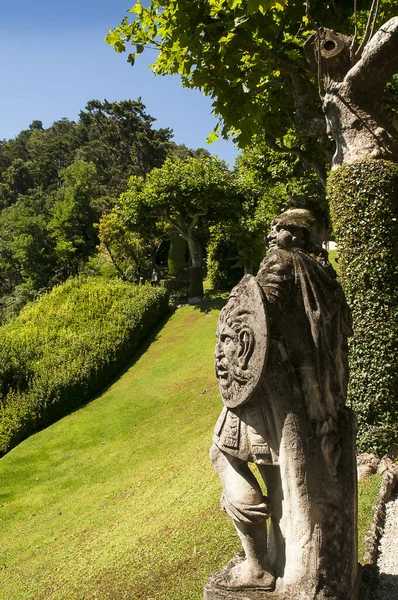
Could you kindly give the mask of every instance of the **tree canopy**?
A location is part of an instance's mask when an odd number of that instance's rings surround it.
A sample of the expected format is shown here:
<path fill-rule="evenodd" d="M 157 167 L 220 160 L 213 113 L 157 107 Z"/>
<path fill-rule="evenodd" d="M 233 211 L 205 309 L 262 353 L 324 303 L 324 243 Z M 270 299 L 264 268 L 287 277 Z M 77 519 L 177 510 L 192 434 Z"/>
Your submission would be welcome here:
<path fill-rule="evenodd" d="M 343 0 L 290 2 L 284 0 L 180 0 L 173 2 L 154 0 L 145 7 L 139 0 L 129 12 L 134 16 L 131 23 L 126 16 L 119 27 L 112 29 L 105 40 L 119 52 L 123 52 L 130 43 L 134 48 L 127 59 L 133 64 L 137 55 L 142 53 L 146 47 L 157 48 L 158 54 L 152 68 L 156 74 L 180 74 L 185 86 L 199 88 L 212 97 L 214 112 L 221 120 L 214 134 L 232 135 L 239 145 L 245 146 L 255 134 L 262 135 L 271 148 L 285 150 L 285 135 L 294 131 L 297 138 L 293 149 L 300 157 L 312 162 L 313 168 L 325 179 L 324 165 L 317 159 L 324 150 L 330 158 L 333 150 L 327 136 L 326 123 L 322 111 L 318 78 L 304 52 L 304 44 L 321 26 L 353 34 L 357 40 L 366 31 L 366 14 L 371 5 L 375 10 L 376 2 Z M 383 23 L 397 12 L 392 1 L 385 0 L 380 2 L 378 22 Z M 393 82 L 385 99 L 391 108 L 397 105 L 397 83 Z"/>
<path fill-rule="evenodd" d="M 211 137 L 230 135 L 244 148 L 256 137 L 274 151 L 298 157 L 303 166 L 312 168 L 324 184 L 326 180 L 325 155 L 332 169 L 328 189 L 341 261 L 341 274 L 353 313 L 355 336 L 351 343 L 350 360 L 353 375 L 349 398 L 359 417 L 360 443 L 369 447 L 369 426 L 373 440 L 371 448 L 385 453 L 396 439 L 396 412 L 397 380 L 391 373 L 398 371 L 396 341 L 391 342 L 388 332 L 397 330 L 398 308 L 396 289 L 396 259 L 391 269 L 391 259 L 396 251 L 396 165 L 398 161 L 398 21 L 396 1 L 391 0 L 181 0 L 154 0 L 144 5 L 138 0 L 131 10 L 132 22 L 126 17 L 105 39 L 118 53 L 133 45 L 128 60 L 132 63 L 148 46 L 158 51 L 152 70 L 158 74 L 179 74 L 185 86 L 200 88 L 213 99 L 213 110 L 220 123 Z M 384 245 L 380 235 L 379 224 L 383 224 Z"/>
<path fill-rule="evenodd" d="M 189 157 L 185 159 L 167 159 L 161 168 L 152 170 L 144 181 L 136 176 L 130 179 L 128 189 L 121 197 L 116 209 L 126 227 L 138 232 L 147 232 L 162 224 L 166 231 L 173 232 L 187 240 L 192 265 L 191 297 L 203 296 L 202 271 L 203 247 L 208 238 L 210 226 L 222 221 L 230 220 L 236 216 L 242 197 L 236 180 L 223 161 L 213 157 Z"/>

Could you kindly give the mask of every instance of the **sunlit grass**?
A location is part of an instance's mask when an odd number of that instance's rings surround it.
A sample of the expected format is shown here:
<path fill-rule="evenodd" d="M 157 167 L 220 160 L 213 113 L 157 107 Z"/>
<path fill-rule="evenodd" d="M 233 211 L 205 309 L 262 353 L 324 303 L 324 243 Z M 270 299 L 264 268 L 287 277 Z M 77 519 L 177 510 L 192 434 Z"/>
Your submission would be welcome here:
<path fill-rule="evenodd" d="M 338 253 L 337 249 L 333 249 L 335 250 L 331 250 L 328 252 L 329 260 L 332 265 L 338 274 L 339 274 L 340 264 L 339 266 L 338 259 Z"/>
<path fill-rule="evenodd" d="M 220 402 L 213 370 L 213 344 L 218 312 L 208 307 L 208 313 L 188 306 L 175 312 L 149 348 L 122 377 L 99 398 L 46 430 L 27 440 L 0 461 L 1 575 L 0 598 L 16 600 L 23 598 L 108 598 L 199 599 L 206 576 L 235 550 L 237 543 L 229 523 L 219 509 L 220 487 L 208 459 L 212 430 L 220 408 Z"/>
<path fill-rule="evenodd" d="M 380 490 L 381 482 L 381 475 L 375 474 L 365 478 L 364 480 L 359 483 L 358 496 L 359 509 L 358 520 L 358 552 L 359 560 L 361 561 L 364 554 L 364 539 L 367 532 L 369 531 L 373 516 L 373 508 L 376 502 L 377 495 Z"/>

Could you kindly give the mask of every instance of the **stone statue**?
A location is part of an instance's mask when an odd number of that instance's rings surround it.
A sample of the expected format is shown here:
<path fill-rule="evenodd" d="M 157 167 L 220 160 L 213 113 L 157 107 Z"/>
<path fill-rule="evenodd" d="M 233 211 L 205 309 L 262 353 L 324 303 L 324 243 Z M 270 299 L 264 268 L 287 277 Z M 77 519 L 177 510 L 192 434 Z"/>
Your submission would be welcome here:
<path fill-rule="evenodd" d="M 220 571 L 211 576 L 205 590 L 205 600 L 259 600 L 263 598 L 298 600 L 349 600 L 357 598 L 358 580 L 356 518 L 356 501 L 355 418 L 345 404 L 348 377 L 347 354 L 347 338 L 351 333 L 351 317 L 340 283 L 321 246 L 323 228 L 308 209 L 289 209 L 275 219 L 269 237 L 269 250 L 256 277 L 247 274 L 234 289 L 220 315 L 215 353 L 215 367 L 224 406 L 215 428 L 211 459 L 223 485 L 222 508 L 231 517 L 242 544 L 242 551 Z M 262 492 L 261 477 L 267 489 L 267 497 Z M 267 534 L 267 519 L 271 525 Z"/>

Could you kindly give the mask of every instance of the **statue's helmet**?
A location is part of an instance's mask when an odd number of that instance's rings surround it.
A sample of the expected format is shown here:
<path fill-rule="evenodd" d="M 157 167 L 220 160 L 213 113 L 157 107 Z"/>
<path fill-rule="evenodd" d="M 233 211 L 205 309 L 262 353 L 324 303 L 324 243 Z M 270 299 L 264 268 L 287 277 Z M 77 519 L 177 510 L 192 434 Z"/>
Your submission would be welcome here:
<path fill-rule="evenodd" d="M 299 208 L 293 208 L 287 210 L 275 218 L 273 222 L 284 226 L 293 232 L 296 229 L 300 229 L 303 231 L 308 244 L 315 246 L 321 246 L 327 235 L 327 226 L 318 220 L 310 210 Z"/>

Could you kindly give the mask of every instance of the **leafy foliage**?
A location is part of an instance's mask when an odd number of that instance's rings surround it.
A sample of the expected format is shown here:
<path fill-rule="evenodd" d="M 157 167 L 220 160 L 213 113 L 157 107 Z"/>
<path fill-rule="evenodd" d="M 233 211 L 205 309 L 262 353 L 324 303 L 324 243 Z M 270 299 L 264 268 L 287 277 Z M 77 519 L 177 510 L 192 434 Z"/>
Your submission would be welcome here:
<path fill-rule="evenodd" d="M 177 235 L 171 238 L 170 242 L 170 246 L 168 256 L 168 271 L 170 275 L 174 276 L 178 276 L 179 274 L 187 265 L 186 256 L 187 245 L 185 240 L 181 236 Z"/>
<path fill-rule="evenodd" d="M 358 417 L 359 427 L 359 448 L 383 454 L 396 442 L 398 415 L 397 395 L 398 391 L 398 264 L 398 165 L 381 160 L 356 163 L 341 167 L 330 175 L 329 190 L 335 233 L 338 244 L 340 272 L 348 301 L 353 311 L 354 323 L 354 337 L 350 345 L 350 357 L 351 373 L 349 398 Z"/>
<path fill-rule="evenodd" d="M 99 230 L 96 226 L 101 216 L 109 214 L 119 194 L 126 189 L 128 178 L 133 175 L 144 178 L 152 168 L 161 166 L 168 153 L 190 152 L 186 147 L 181 148 L 170 141 L 172 134 L 169 129 L 154 129 L 155 119 L 148 114 L 141 100 L 116 102 L 92 100 L 80 114 L 78 123 L 63 118 L 45 130 L 40 121 L 35 121 L 14 139 L 0 142 L 0 320 L 5 321 L 17 313 L 24 299 L 34 298 L 36 294 L 50 289 L 54 285 L 82 271 L 87 260 L 97 253 L 98 234 L 110 230 L 108 218 Z M 120 239 L 117 235 L 113 247 L 108 243 L 106 248 L 121 273 L 131 280 L 139 278 L 140 268 L 132 269 L 131 252 L 120 260 Z M 140 254 L 145 254 L 147 239 Z M 139 245 L 140 239 L 134 242 Z"/>
<path fill-rule="evenodd" d="M 256 195 L 251 188 L 246 188 L 246 194 L 239 212 L 234 219 L 211 227 L 209 244 L 207 250 L 207 263 L 209 284 L 215 289 L 224 290 L 229 289 L 238 283 L 244 272 L 255 273 L 265 253 L 266 236 L 270 229 L 271 220 L 286 206 L 287 200 L 284 186 L 280 184 L 268 189 L 265 195 Z"/>
<path fill-rule="evenodd" d="M 91 205 L 91 201 L 95 193 L 96 179 L 96 166 L 92 163 L 87 163 L 82 160 L 78 160 L 61 172 L 62 185 L 55 197 L 55 201 L 50 208 L 50 217 L 47 224 L 49 236 L 54 243 L 54 258 L 58 280 L 65 280 L 68 276 L 77 274 L 80 266 L 94 252 L 97 242 L 97 236 L 94 224 L 98 217 L 96 212 Z"/>
<path fill-rule="evenodd" d="M 96 165 L 103 198 L 109 196 L 115 199 L 125 190 L 128 179 L 133 175 L 143 178 L 155 167 L 161 166 L 172 147 L 170 141 L 172 134 L 171 129 L 153 129 L 155 119 L 146 113 L 145 105 L 138 99 L 137 101 L 127 100 L 119 102 L 114 102 L 91 100 L 79 115 L 79 124 L 83 131 L 83 143 L 77 152 L 77 156 Z"/>
<path fill-rule="evenodd" d="M 125 17 L 120 25 L 109 32 L 106 40 L 118 53 L 123 52 L 131 45 L 133 51 L 127 56 L 130 63 L 147 48 L 157 49 L 156 61 L 150 66 L 155 74 L 180 74 L 184 86 L 200 89 L 213 100 L 213 112 L 219 119 L 219 123 L 209 137 L 210 142 L 220 135 L 231 136 L 243 148 L 257 135 L 261 136 L 269 146 L 283 153 L 292 148 L 285 141 L 285 135 L 293 134 L 295 139 L 294 150 L 303 164 L 310 164 L 321 179 L 325 180 L 324 157 L 331 157 L 332 147 L 326 133 L 326 122 L 322 111 L 317 74 L 307 60 L 303 48 L 310 35 L 321 26 L 347 34 L 357 34 L 358 40 L 366 30 L 367 15 L 371 2 L 366 0 L 355 3 L 345 0 L 298 2 L 282 0 L 178 0 L 171 2 L 164 0 L 153 0 L 145 5 L 139 0 L 131 10 L 132 20 Z M 378 23 L 383 23 L 397 12 L 391 0 L 381 0 Z M 390 108 L 398 108 L 393 94 L 389 93 L 385 99 Z M 353 18 L 354 6 L 358 8 L 357 19 Z M 392 89 L 397 90 L 397 81 L 393 80 Z"/>
<path fill-rule="evenodd" d="M 110 32 L 107 41 L 118 52 L 124 52 L 130 43 L 133 47 L 130 62 L 147 47 L 153 47 L 159 52 L 152 68 L 156 74 L 180 74 L 185 86 L 199 88 L 212 97 L 214 111 L 220 122 L 211 137 L 231 135 L 243 148 L 256 137 L 283 156 L 295 155 L 303 166 L 312 168 L 320 180 L 325 180 L 325 156 L 330 159 L 332 150 L 326 135 L 326 122 L 321 110 L 322 86 L 322 60 L 318 64 L 318 73 L 314 72 L 304 54 L 304 43 L 320 26 L 367 41 L 367 11 L 376 3 L 314 0 L 310 2 L 293 2 L 270 0 L 188 0 L 153 0 L 144 7 L 139 0 L 130 11 L 135 17 L 131 23 L 126 17 L 120 25 Z M 351 353 L 352 375 L 351 393 L 352 401 L 359 413 L 361 447 L 368 449 L 387 450 L 398 418 L 392 399 L 396 396 L 396 361 L 396 294 L 390 286 L 396 274 L 396 220 L 387 228 L 388 219 L 396 219 L 396 184 L 391 169 L 380 162 L 379 181 L 370 177 L 377 169 L 370 161 L 369 172 L 366 166 L 353 165 L 331 175 L 328 192 L 334 203 L 333 213 L 346 289 L 353 309 L 356 331 Z M 388 83 L 384 96 L 387 116 L 397 118 L 397 75 Z M 396 2 L 382 0 L 376 4 L 379 9 L 376 28 L 396 14 Z M 384 247 L 375 245 L 377 222 L 385 228 Z M 356 172 L 359 176 L 350 180 L 348 174 Z"/>
<path fill-rule="evenodd" d="M 167 294 L 164 289 L 148 286 L 136 286 L 116 280 L 108 281 L 98 278 L 85 280 L 76 278 L 68 281 L 23 309 L 18 317 L 0 328 L 0 453 L 6 452 L 30 434 L 47 425 L 88 400 L 101 390 L 129 359 L 134 351 L 168 309 Z"/>

